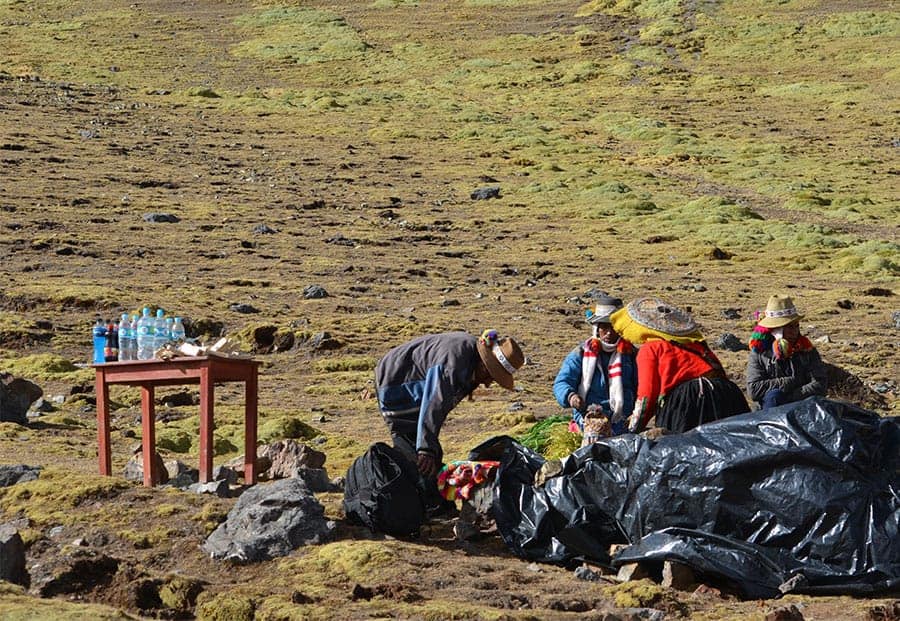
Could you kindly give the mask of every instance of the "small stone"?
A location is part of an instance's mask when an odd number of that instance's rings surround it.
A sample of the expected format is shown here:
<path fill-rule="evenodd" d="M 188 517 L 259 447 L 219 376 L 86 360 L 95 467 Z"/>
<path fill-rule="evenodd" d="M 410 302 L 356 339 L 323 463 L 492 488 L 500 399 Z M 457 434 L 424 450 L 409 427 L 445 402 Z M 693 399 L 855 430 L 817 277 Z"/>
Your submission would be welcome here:
<path fill-rule="evenodd" d="M 252 314 L 257 313 L 260 311 L 250 304 L 244 303 L 233 303 L 229 305 L 229 310 L 239 313 L 244 314 Z"/>
<path fill-rule="evenodd" d="M 176 223 L 180 221 L 178 217 L 172 214 L 162 213 L 148 213 L 143 216 L 143 221 L 151 223 Z"/>
<path fill-rule="evenodd" d="M 712 260 L 727 260 L 732 258 L 733 254 L 727 251 L 725 251 L 715 246 L 710 253 L 709 258 Z"/>
<path fill-rule="evenodd" d="M 265 224 L 262 224 L 255 226 L 252 232 L 256 234 L 273 234 L 277 233 L 277 230 L 272 228 Z"/>
<path fill-rule="evenodd" d="M 616 578 L 619 582 L 624 582 L 648 578 L 650 575 L 645 566 L 640 563 L 628 563 L 621 566 L 618 571 Z"/>
<path fill-rule="evenodd" d="M 821 343 L 825 344 L 833 342 L 832 341 L 829 335 L 824 335 L 814 339 L 816 343 Z"/>
<path fill-rule="evenodd" d="M 543 568 L 538 564 L 533 562 L 527 566 L 527 570 L 537 573 L 543 572 Z"/>
<path fill-rule="evenodd" d="M 782 606 L 769 611 L 765 616 L 765 621 L 803 621 L 804 617 L 796 605 L 792 604 L 788 606 Z"/>
<path fill-rule="evenodd" d="M 590 568 L 583 565 L 578 567 L 574 571 L 574 575 L 576 579 L 588 581 L 601 581 L 603 576 Z"/>
<path fill-rule="evenodd" d="M 473 191 L 470 196 L 472 200 L 485 200 L 500 197 L 500 186 L 491 186 L 479 188 Z"/>
<path fill-rule="evenodd" d="M 303 297 L 306 299 L 320 299 L 325 298 L 329 296 L 328 292 L 322 287 L 319 285 L 314 284 L 306 287 L 303 291 Z"/>
<path fill-rule="evenodd" d="M 691 590 L 696 583 L 694 572 L 689 566 L 673 561 L 665 561 L 663 565 L 662 579 L 661 583 L 663 587 L 671 588 L 682 591 L 686 591 Z"/>
<path fill-rule="evenodd" d="M 737 336 L 732 333 L 723 333 L 717 340 L 715 344 L 717 348 L 735 352 L 748 350 L 748 345 L 741 341 Z"/>

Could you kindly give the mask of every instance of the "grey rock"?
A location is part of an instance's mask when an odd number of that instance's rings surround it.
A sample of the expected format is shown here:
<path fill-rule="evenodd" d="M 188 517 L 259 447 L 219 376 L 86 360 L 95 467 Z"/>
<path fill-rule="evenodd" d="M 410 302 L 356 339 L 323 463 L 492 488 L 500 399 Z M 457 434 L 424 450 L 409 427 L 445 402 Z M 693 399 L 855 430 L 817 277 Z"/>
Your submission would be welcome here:
<path fill-rule="evenodd" d="M 148 213 L 143 215 L 143 221 L 151 223 L 176 223 L 180 221 L 178 217 L 172 214 L 162 213 Z"/>
<path fill-rule="evenodd" d="M 739 309 L 733 308 L 726 308 L 721 311 L 722 315 L 725 319 L 732 320 L 737 320 L 741 318 L 741 313 Z"/>
<path fill-rule="evenodd" d="M 138 449 L 132 456 L 126 464 L 123 470 L 123 477 L 127 480 L 142 483 L 144 475 L 142 449 L 139 445 Z M 166 483 L 170 479 L 169 474 L 161 456 L 157 453 L 154 453 L 155 465 L 156 470 L 160 480 L 156 483 Z"/>
<path fill-rule="evenodd" d="M 214 481 L 224 481 L 231 485 L 236 485 L 238 480 L 238 473 L 232 468 L 225 465 L 215 466 L 212 473 L 212 477 Z"/>
<path fill-rule="evenodd" d="M 336 524 L 325 518 L 323 506 L 316 500 L 305 483 L 299 478 L 290 478 L 252 487 L 243 493 L 223 523 L 210 535 L 201 547 L 214 559 L 242 563 L 258 562 L 287 555 L 298 546 L 325 542 L 331 537 Z"/>
<path fill-rule="evenodd" d="M 213 494 L 221 498 L 226 498 L 230 496 L 230 490 L 228 482 L 224 480 L 215 480 L 207 483 L 193 483 L 187 487 L 187 492 L 188 491 L 200 494 Z"/>
<path fill-rule="evenodd" d="M 900 311 L 894 311 L 892 314 L 892 318 L 893 326 L 895 329 L 900 330 Z"/>
<path fill-rule="evenodd" d="M 295 476 L 303 480 L 312 492 L 317 493 L 340 491 L 335 489 L 332 485 L 328 477 L 326 470 L 321 468 L 299 468 Z"/>
<path fill-rule="evenodd" d="M 470 198 L 473 200 L 485 200 L 500 197 L 500 186 L 489 186 L 476 189 L 471 193 Z"/>
<path fill-rule="evenodd" d="M 20 464 L 18 465 L 0 465 L 0 488 L 9 486 L 20 483 L 38 479 L 42 467 Z"/>
<path fill-rule="evenodd" d="M 316 284 L 306 286 L 303 291 L 304 299 L 320 299 L 325 298 L 329 296 L 328 292 L 321 286 Z"/>
<path fill-rule="evenodd" d="M 252 314 L 257 313 L 260 311 L 250 304 L 244 303 L 233 303 L 229 305 L 229 310 L 239 313 L 244 314 Z"/>
<path fill-rule="evenodd" d="M 324 331 L 313 336 L 309 341 L 309 346 L 315 350 L 331 350 L 338 349 L 342 346 L 341 342 L 331 336 L 330 332 Z"/>
<path fill-rule="evenodd" d="M 286 478 L 297 476 L 296 472 L 301 468 L 322 468 L 326 460 L 325 454 L 293 439 L 285 439 L 259 448 L 257 455 L 261 457 L 267 457 L 271 463 L 268 471 L 271 478 Z"/>
<path fill-rule="evenodd" d="M 27 423 L 27 413 L 32 404 L 43 396 L 43 391 L 37 384 L 22 378 L 11 378 L 7 374 L 4 379 L 0 379 L 0 422 L 11 422 L 23 425 Z"/>
<path fill-rule="evenodd" d="M 574 575 L 576 579 L 588 581 L 602 581 L 602 575 L 585 566 L 578 566 L 574 571 Z"/>
<path fill-rule="evenodd" d="M 253 228 L 253 233 L 258 234 L 274 234 L 278 232 L 277 230 L 272 228 L 265 224 L 260 224 Z"/>
<path fill-rule="evenodd" d="M 749 349 L 748 345 L 742 341 L 735 335 L 731 333 L 724 333 L 719 336 L 715 343 L 716 348 L 734 352 L 745 351 Z"/>
<path fill-rule="evenodd" d="M 0 529 L 0 581 L 6 581 L 28 587 L 30 580 L 26 568 L 25 545 L 17 529 L 9 524 L 1 524 Z"/>

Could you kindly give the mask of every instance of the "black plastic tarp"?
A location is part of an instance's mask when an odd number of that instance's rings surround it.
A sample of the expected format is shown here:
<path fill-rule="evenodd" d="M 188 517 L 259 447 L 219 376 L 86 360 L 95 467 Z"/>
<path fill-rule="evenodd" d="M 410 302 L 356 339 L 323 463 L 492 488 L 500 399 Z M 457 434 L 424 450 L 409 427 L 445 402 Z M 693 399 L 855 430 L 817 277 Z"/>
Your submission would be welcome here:
<path fill-rule="evenodd" d="M 651 440 L 632 434 L 610 438 L 579 450 L 562 460 L 562 472 L 539 487 L 532 482 L 545 459 L 506 436 L 496 437 L 471 450 L 470 459 L 500 459 L 492 509 L 502 538 L 515 554 L 526 559 L 558 563 L 581 558 L 614 565 L 649 560 L 673 560 L 688 565 L 702 576 L 724 578 L 741 588 L 746 597 L 772 597 L 788 591 L 811 593 L 876 593 L 900 587 L 900 417 L 884 418 L 849 404 L 812 397 L 801 402 L 725 419 L 684 433 Z M 611 543 L 632 543 L 611 560 L 607 551 Z"/>

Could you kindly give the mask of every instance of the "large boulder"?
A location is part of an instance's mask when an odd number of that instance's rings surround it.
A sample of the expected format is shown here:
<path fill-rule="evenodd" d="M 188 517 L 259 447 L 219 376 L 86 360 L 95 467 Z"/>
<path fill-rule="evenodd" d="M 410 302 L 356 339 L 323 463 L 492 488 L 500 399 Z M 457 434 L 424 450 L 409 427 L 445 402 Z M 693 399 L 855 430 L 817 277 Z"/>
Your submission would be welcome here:
<path fill-rule="evenodd" d="M 0 488 L 37 479 L 42 468 L 39 466 L 31 466 L 23 464 L 15 465 L 0 465 Z"/>
<path fill-rule="evenodd" d="M 201 547 L 214 559 L 243 563 L 262 561 L 286 555 L 301 545 L 321 543 L 329 539 L 335 527 L 334 522 L 325 519 L 323 507 L 316 499 L 305 483 L 300 478 L 287 478 L 267 484 L 257 485 L 244 492 L 223 523 L 210 535 Z"/>
<path fill-rule="evenodd" d="M 29 578 L 26 568 L 25 545 L 17 529 L 9 524 L 1 524 L 0 529 L 0 581 L 7 581 L 27 587 L 29 586 Z"/>
<path fill-rule="evenodd" d="M 12 422 L 24 425 L 27 421 L 26 413 L 33 403 L 42 397 L 43 391 L 36 383 L 20 378 L 14 378 L 7 373 L 0 381 L 0 422 Z"/>

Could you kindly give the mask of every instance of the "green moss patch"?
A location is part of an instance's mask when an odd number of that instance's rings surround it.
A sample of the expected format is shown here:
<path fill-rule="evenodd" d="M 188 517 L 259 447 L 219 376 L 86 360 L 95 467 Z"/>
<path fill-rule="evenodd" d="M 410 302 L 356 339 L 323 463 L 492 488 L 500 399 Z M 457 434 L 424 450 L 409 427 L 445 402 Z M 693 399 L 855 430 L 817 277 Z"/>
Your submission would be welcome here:
<path fill-rule="evenodd" d="M 39 479 L 18 484 L 0 490 L 0 507 L 8 514 L 23 514 L 40 524 L 56 523 L 67 524 L 75 519 L 70 510 L 90 501 L 113 498 L 123 491 L 132 487 L 131 483 L 118 478 L 95 475 L 80 474 L 53 467 L 48 467 L 42 471 Z"/>
<path fill-rule="evenodd" d="M 302 440 L 308 440 L 322 434 L 321 432 L 308 424 L 295 417 L 289 416 L 283 416 L 265 422 L 259 427 L 258 434 L 259 441 L 265 444 L 288 438 Z"/>
<path fill-rule="evenodd" d="M 368 47 L 357 32 L 349 26 L 344 18 L 331 12 L 308 8 L 288 7 L 277 7 L 241 16 L 235 20 L 235 24 L 246 31 L 251 37 L 232 48 L 232 53 L 238 56 L 247 56 L 265 60 L 306 64 L 348 59 L 363 55 Z"/>
<path fill-rule="evenodd" d="M 77 368 L 72 361 L 57 354 L 46 353 L 26 356 L 18 358 L 8 358 L 0 359 L 0 367 L 17 376 L 37 382 L 42 381 L 52 381 L 65 380 L 74 383 L 92 382 L 95 378 L 95 372 L 91 369 Z"/>

